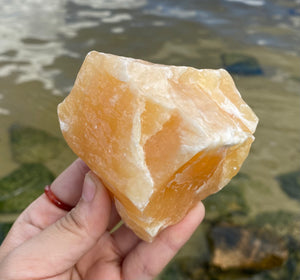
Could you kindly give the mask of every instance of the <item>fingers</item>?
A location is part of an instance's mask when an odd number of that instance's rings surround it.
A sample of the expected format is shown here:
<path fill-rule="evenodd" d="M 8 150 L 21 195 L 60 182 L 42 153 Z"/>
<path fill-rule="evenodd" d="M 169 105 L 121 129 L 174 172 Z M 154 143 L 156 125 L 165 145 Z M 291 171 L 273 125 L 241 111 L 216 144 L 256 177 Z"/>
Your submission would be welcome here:
<path fill-rule="evenodd" d="M 41 231 L 42 230 L 55 222 L 62 217 L 66 215 L 67 212 L 57 207 L 51 203 L 44 193 L 30 205 L 24 211 L 18 218 L 2 244 L 0 252 L 0 259 L 13 249 Z M 89 170 L 86 164 L 81 159 L 77 159 L 61 174 L 57 178 L 52 184 L 51 187 L 52 192 L 61 200 L 70 205 L 76 205 L 81 195 L 83 182 L 85 175 Z"/>
<path fill-rule="evenodd" d="M 75 206 L 79 200 L 82 192 L 82 188 L 84 179 L 86 174 L 90 169 L 81 159 L 77 159 L 64 171 L 55 179 L 51 186 L 52 191 L 59 200 L 64 202 L 69 205 Z"/>
<path fill-rule="evenodd" d="M 81 159 L 77 159 L 71 166 L 66 169 L 63 173 L 58 176 L 51 186 L 51 190 L 59 200 L 64 202 L 69 205 L 75 206 L 79 200 L 82 192 L 82 188 L 84 179 L 86 174 L 90 169 Z M 120 218 L 116 210 L 115 206 L 112 207 L 108 229 L 109 230 L 114 227 L 120 220 Z M 67 213 L 55 206 L 56 219 L 54 214 L 52 220 L 50 217 L 46 223 L 40 226 L 44 228 L 53 223 L 58 219 L 65 215 Z M 49 200 L 46 204 L 46 211 L 49 210 Z M 40 213 L 41 205 L 36 206 L 39 210 Z M 45 196 L 44 199 L 48 200 Z"/>
<path fill-rule="evenodd" d="M 69 205 L 74 206 L 76 205 L 80 198 L 82 191 L 83 182 L 86 174 L 89 170 L 89 168 L 82 160 L 78 158 L 66 169 L 57 177 L 51 185 L 51 190 L 56 197 L 61 201 Z M 47 197 L 43 194 L 26 209 L 21 217 L 22 218 L 24 217 L 25 222 L 30 223 L 39 228 L 43 229 L 52 224 L 56 221 L 62 217 L 66 215 L 66 211 L 59 208 L 52 204 Z"/>
<path fill-rule="evenodd" d="M 89 170 L 88 166 L 80 159 L 77 159 L 64 171 L 59 175 L 51 185 L 51 190 L 56 197 L 67 204 L 74 206 L 76 205 L 80 198 L 82 191 L 83 182 L 86 174 Z M 66 211 L 59 208 L 52 204 L 46 196 L 47 195 L 43 194 L 35 201 L 24 211 L 20 217 L 20 219 L 23 219 L 25 223 L 30 224 L 38 228 L 43 229 L 47 227 L 55 222 L 62 217 L 66 215 Z"/>
<path fill-rule="evenodd" d="M 59 208 L 51 203 L 44 193 L 37 199 L 20 215 L 2 244 L 0 251 L 0 260 L 11 251 L 25 241 L 31 238 L 67 214 L 67 212 Z M 83 183 L 86 174 L 89 170 L 88 166 L 80 159 L 77 159 L 51 184 L 51 191 L 62 201 L 71 205 L 76 205 L 81 196 Z M 108 230 L 114 227 L 120 220 L 120 218 L 114 206 L 113 205 L 111 212 Z"/>
<path fill-rule="evenodd" d="M 141 242 L 129 254 L 123 263 L 123 273 L 124 279 L 140 279 L 138 280 L 152 279 L 159 274 L 166 265 L 173 257 L 177 252 L 188 240 L 194 231 L 201 222 L 204 216 L 205 211 L 202 203 L 199 203 L 192 209 L 182 221 L 175 225 L 168 227 L 157 236 L 152 243 Z"/>
<path fill-rule="evenodd" d="M 138 237 L 137 237 L 135 233 L 124 224 L 117 230 L 117 231 L 112 234 L 113 239 L 114 238 L 116 246 L 120 249 L 119 250 L 123 256 L 126 256 L 130 250 L 131 251 L 140 241 L 141 243 L 141 239 Z"/>
<path fill-rule="evenodd" d="M 19 276 L 28 279 L 36 279 L 49 277 L 63 272 L 77 263 L 82 256 L 91 249 L 107 228 L 111 211 L 111 200 L 108 193 L 102 184 L 91 171 L 85 177 L 81 198 L 77 205 L 65 216 L 39 234 L 30 239 L 11 252 L 1 265 L 0 271 L 7 271 L 14 274 L 12 278 L 17 280 Z M 28 275 L 23 275 L 25 270 Z"/>

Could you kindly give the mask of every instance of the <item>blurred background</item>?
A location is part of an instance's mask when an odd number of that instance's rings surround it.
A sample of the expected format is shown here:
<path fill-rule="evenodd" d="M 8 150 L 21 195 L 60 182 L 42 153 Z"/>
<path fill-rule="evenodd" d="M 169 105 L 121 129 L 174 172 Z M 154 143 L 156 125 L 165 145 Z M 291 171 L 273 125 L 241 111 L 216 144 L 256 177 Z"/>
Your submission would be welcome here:
<path fill-rule="evenodd" d="M 192 66 L 198 68 L 225 68 L 231 73 L 244 99 L 253 109 L 260 119 L 252 149 L 240 172 L 225 189 L 205 200 L 206 218 L 188 243 L 157 279 L 199 279 L 203 280 L 262 279 L 300 279 L 300 20 L 300 0 L 294 0 L 171 0 L 54 0 L 45 2 L 41 0 L 0 0 L 0 230 L 0 242 L 19 213 L 34 199 L 42 193 L 45 186 L 76 158 L 69 149 L 60 134 L 56 111 L 57 104 L 69 93 L 85 55 L 91 50 L 144 59 L 157 63 Z"/>

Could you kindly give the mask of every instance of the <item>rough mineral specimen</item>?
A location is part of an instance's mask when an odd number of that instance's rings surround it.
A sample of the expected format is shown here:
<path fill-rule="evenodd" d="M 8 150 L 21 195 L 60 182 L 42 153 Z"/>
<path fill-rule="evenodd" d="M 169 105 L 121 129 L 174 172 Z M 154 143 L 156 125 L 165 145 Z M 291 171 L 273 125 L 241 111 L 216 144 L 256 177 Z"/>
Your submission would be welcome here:
<path fill-rule="evenodd" d="M 125 222 L 139 237 L 150 242 L 160 230 L 179 221 L 199 201 L 223 188 L 239 170 L 249 151 L 258 119 L 248 105 L 243 101 L 230 76 L 225 70 L 199 70 L 189 67 L 179 67 L 154 64 L 140 60 L 91 51 L 87 56 L 81 68 L 72 91 L 58 107 L 58 113 L 62 132 L 71 149 L 88 164 L 91 169 L 99 176 L 113 195 L 117 209 Z"/>

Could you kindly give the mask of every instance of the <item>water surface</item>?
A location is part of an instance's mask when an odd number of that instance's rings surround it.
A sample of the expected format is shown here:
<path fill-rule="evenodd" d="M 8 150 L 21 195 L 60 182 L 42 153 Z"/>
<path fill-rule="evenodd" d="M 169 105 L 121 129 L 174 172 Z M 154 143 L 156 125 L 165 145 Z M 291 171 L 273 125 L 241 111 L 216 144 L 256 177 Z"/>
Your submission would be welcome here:
<path fill-rule="evenodd" d="M 45 3 L 40 0 L 2 0 L 0 13 L 0 178 L 19 168 L 20 164 L 14 159 L 9 131 L 13 125 L 29 126 L 61 138 L 56 113 L 56 106 L 69 92 L 85 55 L 91 50 L 95 50 L 143 59 L 158 63 L 193 66 L 199 68 L 225 68 L 223 56 L 230 54 L 254 58 L 261 73 L 255 74 L 233 73 L 233 78 L 244 99 L 253 109 L 260 119 L 251 152 L 240 173 L 247 175 L 251 182 L 245 192 L 249 206 L 249 215 L 253 216 L 263 211 L 273 211 L 284 210 L 299 214 L 300 208 L 299 200 L 293 198 L 281 187 L 278 177 L 299 172 L 300 166 L 300 17 L 300 1 L 274 0 L 220 0 L 206 1 L 130 0 L 126 1 L 116 0 L 111 1 L 55 0 Z M 68 149 L 64 149 L 60 154 L 42 163 L 57 176 L 75 157 Z"/>

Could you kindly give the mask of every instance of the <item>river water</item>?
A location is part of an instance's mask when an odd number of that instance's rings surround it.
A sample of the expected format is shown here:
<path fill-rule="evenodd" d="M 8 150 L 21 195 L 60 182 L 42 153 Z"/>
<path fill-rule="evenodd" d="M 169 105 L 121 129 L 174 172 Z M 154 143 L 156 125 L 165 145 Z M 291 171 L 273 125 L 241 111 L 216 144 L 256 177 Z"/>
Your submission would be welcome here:
<path fill-rule="evenodd" d="M 251 106 L 259 118 L 260 122 L 255 135 L 256 139 L 249 156 L 242 168 L 241 172 L 251 178 L 251 186 L 244 190 L 249 206 L 249 215 L 253 216 L 263 211 L 276 211 L 281 210 L 299 213 L 300 209 L 299 200 L 283 187 L 279 178 L 293 174 L 299 177 L 300 159 L 300 0 L 208 0 L 204 1 L 190 0 L 185 1 L 173 0 L 109 0 L 54 0 L 46 2 L 41 0 L 0 0 L 1 5 L 0 14 L 0 178 L 16 170 L 21 164 L 13 155 L 10 131 L 16 124 L 44 131 L 53 136 L 61 138 L 56 113 L 56 106 L 69 92 L 85 55 L 91 50 L 95 50 L 143 59 L 158 63 L 193 66 L 199 68 L 215 68 L 230 67 L 237 86 L 246 102 Z M 74 155 L 65 148 L 59 155 L 46 159 L 43 163 L 55 176 L 74 159 Z M 246 61 L 240 70 L 232 69 L 225 58 L 229 57 Z"/>

